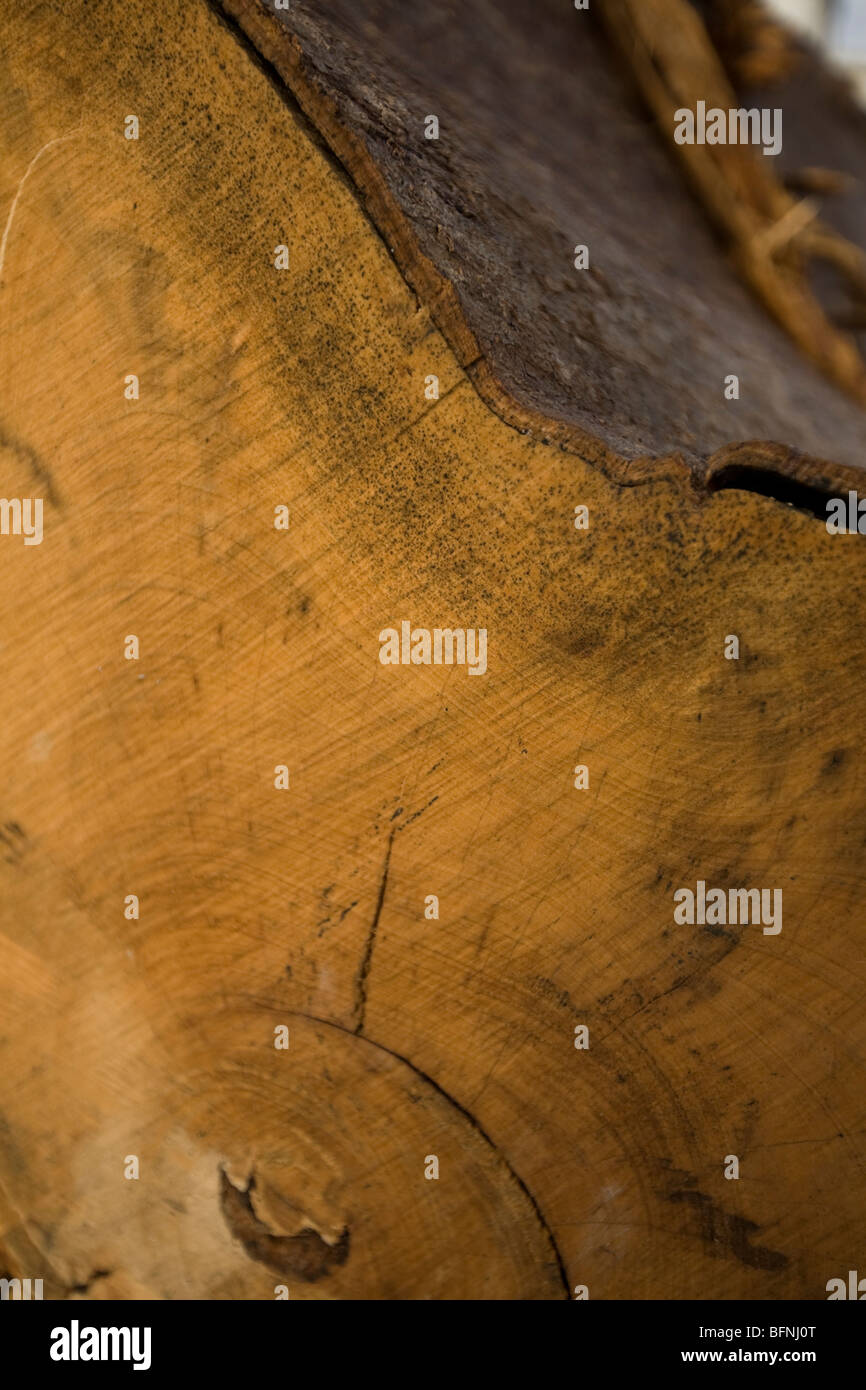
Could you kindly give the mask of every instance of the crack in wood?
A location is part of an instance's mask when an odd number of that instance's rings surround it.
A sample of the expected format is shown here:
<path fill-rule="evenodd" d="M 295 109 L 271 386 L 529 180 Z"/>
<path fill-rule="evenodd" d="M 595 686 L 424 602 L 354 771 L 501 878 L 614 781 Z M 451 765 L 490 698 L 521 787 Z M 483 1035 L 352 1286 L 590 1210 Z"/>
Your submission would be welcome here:
<path fill-rule="evenodd" d="M 362 1034 L 366 1013 L 368 981 L 379 923 L 386 893 L 392 851 L 396 830 L 395 826 L 390 832 L 374 915 L 368 932 L 364 952 L 356 978 L 355 1021 L 354 1034 Z"/>

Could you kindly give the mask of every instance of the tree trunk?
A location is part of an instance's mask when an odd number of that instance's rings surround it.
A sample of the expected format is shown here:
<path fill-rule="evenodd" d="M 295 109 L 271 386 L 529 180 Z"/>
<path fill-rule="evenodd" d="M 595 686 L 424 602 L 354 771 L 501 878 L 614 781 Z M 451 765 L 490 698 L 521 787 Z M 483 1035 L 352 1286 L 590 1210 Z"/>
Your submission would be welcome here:
<path fill-rule="evenodd" d="M 273 1299 L 480 1299 L 621 1298 L 818 1298 L 862 1253 L 862 849 L 863 540 L 823 525 L 825 496 L 861 482 L 862 412 L 809 364 L 737 282 L 600 36 L 585 27 L 576 51 L 605 53 L 593 106 L 543 5 L 535 57 L 511 40 L 516 8 L 482 6 L 492 92 L 435 76 L 448 51 L 409 43 L 388 7 L 369 6 L 367 40 L 383 67 L 341 65 L 340 11 L 292 3 L 288 31 L 249 0 L 216 5 L 73 0 L 52 10 L 24 0 L 0 18 L 0 314 L 0 456 L 4 497 L 43 499 L 43 543 L 0 535 L 4 577 L 0 895 L 0 1273 L 43 1279 L 50 1298 Z M 487 630 L 487 666 L 382 663 L 380 633 L 412 628 Z M 782 931 L 754 922 L 677 921 L 675 892 L 782 889 Z M 632 137 L 653 168 L 645 211 L 613 161 Z M 548 143 L 561 81 L 573 142 Z M 572 268 L 575 243 L 589 242 L 591 277 Z M 725 373 L 742 375 L 742 401 L 724 400 Z M 440 140 L 424 140 L 424 118 L 439 113 Z M 522 95 L 538 90 L 538 127 Z"/>

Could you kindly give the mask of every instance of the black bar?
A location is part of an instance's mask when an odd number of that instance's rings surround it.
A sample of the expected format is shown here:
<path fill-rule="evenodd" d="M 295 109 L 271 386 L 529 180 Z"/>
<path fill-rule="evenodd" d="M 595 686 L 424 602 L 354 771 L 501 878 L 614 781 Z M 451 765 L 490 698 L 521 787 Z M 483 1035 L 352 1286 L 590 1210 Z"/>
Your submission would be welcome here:
<path fill-rule="evenodd" d="M 841 1302 L 577 1302 L 568 1309 L 536 1303 L 401 1303 L 398 1309 L 380 1303 L 291 1300 L 271 1302 L 100 1302 L 81 1300 L 0 1303 L 0 1333 L 4 1367 L 45 1374 L 61 1382 L 70 1376 L 133 1375 L 135 1361 L 141 1364 L 140 1377 L 193 1370 L 226 1381 L 236 1376 L 243 1390 L 266 1373 L 285 1373 L 288 1383 L 315 1374 L 332 1385 L 340 1374 L 429 1385 L 438 1368 L 452 1381 L 456 1367 L 489 1383 L 500 1365 L 510 1383 L 526 1375 L 525 1360 L 534 1361 L 533 1386 L 592 1372 L 597 1377 L 639 1372 L 644 1378 L 714 1365 L 772 1370 L 796 1367 L 826 1376 L 859 1366 L 865 1315 Z M 79 1360 L 52 1359 L 54 1353 L 79 1351 Z M 107 1355 L 105 1360 L 83 1359 L 92 1349 Z M 128 1359 L 110 1359 L 115 1348 Z M 119 1330 L 102 1339 L 101 1328 Z"/>

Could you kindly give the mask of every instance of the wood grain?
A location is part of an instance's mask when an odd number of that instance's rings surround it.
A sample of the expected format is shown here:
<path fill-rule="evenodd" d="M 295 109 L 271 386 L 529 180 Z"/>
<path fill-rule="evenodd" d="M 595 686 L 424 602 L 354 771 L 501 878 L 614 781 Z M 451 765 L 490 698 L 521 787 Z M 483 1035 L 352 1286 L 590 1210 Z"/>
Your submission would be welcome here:
<path fill-rule="evenodd" d="M 293 101 L 209 6 L 73 1 L 53 11 L 24 0 L 1 17 L 0 217 L 16 202 L 0 282 L 0 457 L 3 494 L 45 499 L 44 543 L 2 536 L 0 878 L 0 1243 L 8 1272 L 46 1279 L 46 1297 L 269 1299 L 280 1282 L 298 1299 L 563 1299 L 580 1283 L 596 1298 L 817 1298 L 862 1252 L 864 1143 L 862 652 L 863 538 L 830 535 L 813 515 L 744 490 L 698 491 L 672 463 L 625 487 L 578 450 L 522 433 L 497 414 L 391 256 L 348 176 Z M 784 888 L 783 932 L 677 926 L 672 892 L 696 882 Z M 406 618 L 421 626 L 486 626 L 490 670 L 380 665 L 378 632 Z M 124 400 L 126 374 L 140 375 L 141 400 Z M 122 138 L 126 114 L 140 115 L 140 140 Z M 722 1177 L 728 1153 L 740 1155 L 740 1181 Z M 275 506 L 290 506 L 289 532 L 273 528 Z M 575 505 L 590 507 L 589 531 L 572 527 Z M 722 658 L 729 633 L 740 636 L 740 661 Z M 126 635 L 139 636 L 140 660 L 123 660 Z M 574 790 L 575 764 L 589 766 L 589 790 Z M 277 764 L 291 768 L 289 791 L 274 790 Z M 124 919 L 126 895 L 140 896 L 140 920 Z M 426 895 L 439 896 L 440 920 L 424 919 Z M 273 268 L 279 243 L 290 247 L 290 270 Z M 427 1155 L 440 1158 L 439 1181 L 424 1180 Z M 424 399 L 427 375 L 439 376 L 440 400 Z M 126 1156 L 139 1156 L 140 1179 L 124 1179 Z M 587 1052 L 572 1045 L 580 1023 L 591 1029 Z"/>

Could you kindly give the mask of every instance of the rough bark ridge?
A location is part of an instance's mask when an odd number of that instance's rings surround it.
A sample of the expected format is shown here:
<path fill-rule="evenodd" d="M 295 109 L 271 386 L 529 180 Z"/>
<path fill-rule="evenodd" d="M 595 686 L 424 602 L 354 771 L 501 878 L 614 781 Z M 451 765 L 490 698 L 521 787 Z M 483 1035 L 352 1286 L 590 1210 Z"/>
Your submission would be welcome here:
<path fill-rule="evenodd" d="M 224 6 L 275 69 L 354 178 L 381 232 L 488 402 L 511 422 L 579 449 L 621 479 L 639 481 L 647 472 L 643 456 L 681 456 L 701 480 L 727 463 L 711 456 L 740 441 L 775 441 L 774 471 L 842 483 L 841 471 L 816 461 L 803 469 L 797 451 L 860 469 L 863 465 L 864 416 L 813 369 L 744 288 L 658 137 L 630 72 L 621 71 L 593 12 L 578 14 L 553 0 L 411 7 L 384 0 L 359 7 L 343 0 L 323 9 L 300 0 L 287 12 L 271 13 L 260 0 L 226 0 Z M 739 260 L 793 322 L 795 309 L 812 327 L 798 332 L 805 349 L 829 332 L 794 283 L 780 284 L 763 254 L 752 267 L 754 242 L 746 238 Z M 601 8 L 613 35 L 629 21 L 629 52 L 652 27 L 659 0 L 632 9 L 607 1 Z M 742 183 L 767 182 L 770 170 L 734 151 Z M 854 344 L 834 343 L 853 381 L 861 369 Z M 588 244 L 592 268 L 583 274 L 572 269 L 573 246 Z M 722 384 L 730 372 L 741 377 L 741 400 L 725 401 Z M 422 139 L 424 117 L 437 113 L 442 134 L 438 142 Z M 790 201 L 780 187 L 769 213 L 783 215 Z M 694 54 L 673 48 L 691 82 Z M 657 16 L 661 34 L 671 33 L 671 15 Z M 736 203 L 720 190 L 719 211 Z M 719 90 L 725 82 L 716 65 L 712 75 Z"/>
<path fill-rule="evenodd" d="M 0 1243 L 3 1272 L 44 1280 L 47 1297 L 268 1298 L 286 1281 L 294 1298 L 563 1298 L 580 1283 L 596 1298 L 823 1298 L 827 1280 L 855 1266 L 863 1247 L 862 821 L 863 538 L 829 535 L 805 506 L 821 479 L 809 472 L 794 510 L 755 492 L 692 487 L 673 458 L 638 469 L 637 454 L 693 444 L 695 460 L 731 434 L 718 406 L 711 348 L 679 405 L 663 384 L 690 317 L 746 322 L 767 408 L 760 432 L 814 448 L 786 423 L 834 419 L 840 461 L 859 419 L 722 273 L 697 215 L 682 274 L 720 289 L 644 316 L 622 245 L 606 289 L 591 289 L 622 338 L 566 332 L 514 330 L 510 349 L 574 411 L 564 449 L 502 419 L 453 290 L 436 268 L 416 294 L 367 214 L 354 184 L 278 78 L 210 5 L 20 2 L 0 14 L 0 314 L 0 464 L 3 495 L 44 499 L 43 544 L 0 536 L 4 583 L 0 704 Z M 381 666 L 377 634 L 400 623 L 488 627 L 489 669 Z M 784 930 L 675 923 L 673 892 L 697 884 L 784 889 Z M 502 209 L 500 263 L 523 260 L 536 295 L 541 255 L 570 219 L 524 241 L 540 191 L 530 183 L 518 218 Z M 668 228 L 629 215 L 634 242 L 676 265 Z M 524 125 L 479 154 L 479 178 L 507 144 L 532 178 Z M 397 100 L 372 72 L 366 101 L 402 128 Z M 627 339 L 639 334 L 659 378 L 642 389 Z M 679 185 L 657 149 L 646 191 Z M 513 19 L 491 6 L 485 31 L 492 50 Z M 551 10 L 532 25 L 546 73 Z M 140 116 L 140 139 L 122 138 L 127 113 Z M 722 1176 L 729 1153 L 741 1158 L 740 1182 Z M 730 633 L 740 635 L 740 660 L 722 658 Z M 140 399 L 124 399 L 126 374 L 139 375 Z M 123 660 L 126 635 L 140 638 L 139 660 Z M 589 531 L 572 526 L 575 505 L 589 507 Z M 415 186 L 435 198 L 435 166 Z M 581 171 L 570 156 L 556 188 Z M 626 105 L 629 137 L 644 119 Z"/>

